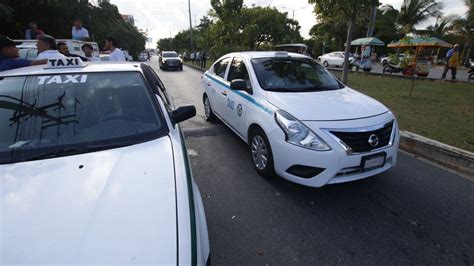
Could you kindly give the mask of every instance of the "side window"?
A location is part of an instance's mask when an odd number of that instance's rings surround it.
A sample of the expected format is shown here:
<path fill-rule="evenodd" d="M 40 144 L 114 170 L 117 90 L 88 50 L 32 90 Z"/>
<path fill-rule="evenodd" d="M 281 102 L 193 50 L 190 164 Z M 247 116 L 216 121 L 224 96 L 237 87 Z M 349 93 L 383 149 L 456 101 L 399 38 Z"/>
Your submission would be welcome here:
<path fill-rule="evenodd" d="M 247 83 L 247 87 L 251 87 L 250 85 L 250 81 L 248 72 L 246 67 L 245 64 L 242 59 L 238 58 L 234 58 L 230 66 L 229 72 L 227 80 L 230 82 L 235 79 L 241 79 L 246 81 Z"/>
<path fill-rule="evenodd" d="M 227 67 L 227 66 L 230 60 L 230 58 L 225 58 L 214 64 L 213 70 L 216 75 L 222 78 L 226 77 L 225 76 L 225 74 Z"/>

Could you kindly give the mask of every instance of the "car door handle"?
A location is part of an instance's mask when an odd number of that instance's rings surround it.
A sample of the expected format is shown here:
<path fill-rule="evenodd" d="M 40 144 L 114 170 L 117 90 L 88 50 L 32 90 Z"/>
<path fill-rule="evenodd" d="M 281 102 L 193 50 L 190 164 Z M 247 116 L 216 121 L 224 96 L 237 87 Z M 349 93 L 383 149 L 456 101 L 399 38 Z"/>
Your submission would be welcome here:
<path fill-rule="evenodd" d="M 227 96 L 227 92 L 226 91 L 222 91 L 221 94 L 225 96 Z"/>
<path fill-rule="evenodd" d="M 209 82 L 207 82 L 207 86 L 210 87 L 211 87 L 211 83 Z"/>

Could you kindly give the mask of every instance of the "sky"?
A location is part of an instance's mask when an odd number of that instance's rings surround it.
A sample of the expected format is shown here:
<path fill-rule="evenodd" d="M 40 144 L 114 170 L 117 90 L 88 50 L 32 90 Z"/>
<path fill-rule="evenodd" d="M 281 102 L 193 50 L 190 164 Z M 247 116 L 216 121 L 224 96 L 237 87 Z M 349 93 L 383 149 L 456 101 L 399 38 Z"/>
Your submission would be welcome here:
<path fill-rule="evenodd" d="M 136 26 L 141 29 L 147 30 L 152 42 L 147 46 L 155 47 L 158 39 L 163 38 L 172 37 L 179 32 L 189 28 L 188 0 L 111 0 L 110 2 L 117 5 L 120 13 L 134 16 Z M 244 5 L 249 6 L 268 6 L 275 7 L 282 12 L 287 12 L 290 18 L 294 17 L 299 23 L 301 27 L 300 33 L 305 38 L 309 38 L 309 31 L 316 21 L 313 11 L 313 5 L 308 4 L 308 0 L 244 0 Z M 191 6 L 192 22 L 193 26 L 199 24 L 200 18 L 207 14 L 211 7 L 209 0 L 190 0 Z M 464 15 L 467 9 L 462 0 L 442 0 L 444 7 L 442 11 L 445 15 L 453 14 Z M 381 0 L 381 4 L 389 4 L 399 9 L 404 0 Z M 429 25 L 421 25 L 419 27 L 425 27 Z"/>

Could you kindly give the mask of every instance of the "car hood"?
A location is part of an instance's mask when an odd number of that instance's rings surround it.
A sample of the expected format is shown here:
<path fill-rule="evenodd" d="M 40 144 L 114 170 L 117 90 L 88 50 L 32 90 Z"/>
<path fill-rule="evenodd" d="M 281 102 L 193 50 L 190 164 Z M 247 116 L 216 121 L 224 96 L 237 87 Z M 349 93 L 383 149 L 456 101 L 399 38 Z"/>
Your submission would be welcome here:
<path fill-rule="evenodd" d="M 278 108 L 286 111 L 300 120 L 313 121 L 323 121 L 346 120 L 375 116 L 389 111 L 384 105 L 369 97 L 352 89 L 345 87 L 345 88 L 336 90 L 312 92 L 300 92 L 296 93 L 278 92 L 274 92 L 268 91 L 267 98 L 269 102 Z"/>
<path fill-rule="evenodd" d="M 71 156 L 4 165 L 0 165 L 0 193 L 1 201 L 0 224 L 0 264 L 35 264 L 50 265 L 109 264 L 113 265 L 144 264 L 152 265 L 163 264 L 176 264 L 177 242 L 174 165 L 171 142 L 167 136 L 153 141 L 121 148 Z"/>

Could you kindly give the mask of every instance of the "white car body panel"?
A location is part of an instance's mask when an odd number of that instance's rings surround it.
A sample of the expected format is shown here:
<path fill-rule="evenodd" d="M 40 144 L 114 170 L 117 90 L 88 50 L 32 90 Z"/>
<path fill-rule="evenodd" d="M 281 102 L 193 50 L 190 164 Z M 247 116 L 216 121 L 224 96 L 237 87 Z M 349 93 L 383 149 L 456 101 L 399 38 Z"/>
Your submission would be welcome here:
<path fill-rule="evenodd" d="M 345 120 L 354 119 L 379 115 L 388 111 L 386 107 L 377 101 L 355 90 L 346 87 L 346 88 L 334 91 L 309 92 L 289 93 L 267 92 L 268 101 L 277 107 L 288 112 L 300 120 L 320 120 L 324 121 L 333 120 Z"/>
<path fill-rule="evenodd" d="M 1 195 L 2 209 L 2 241 L 2 264 L 66 264 L 71 263 L 138 264 L 176 263 L 176 257 L 168 254 L 176 254 L 176 213 L 174 179 L 173 162 L 171 144 L 167 136 L 156 140 L 122 148 L 37 161 L 33 161 L 0 166 L 2 174 L 2 191 Z"/>
<path fill-rule="evenodd" d="M 383 105 L 377 101 L 365 95 L 347 87 L 338 90 L 328 91 L 287 93 L 281 93 L 263 90 L 259 84 L 250 61 L 253 58 L 275 57 L 275 52 L 244 52 L 228 54 L 222 57 L 239 57 L 243 60 L 249 73 L 249 80 L 253 90 L 252 94 L 242 91 L 235 91 L 230 89 L 230 82 L 216 76 L 213 72 L 213 67 L 204 73 L 202 81 L 203 94 L 209 98 L 214 113 L 227 125 L 245 141 L 249 142 L 249 129 L 254 126 L 262 128 L 268 138 L 273 154 L 275 172 L 280 176 L 293 182 L 314 187 L 319 187 L 329 184 L 346 182 L 368 177 L 385 171 L 396 165 L 397 154 L 399 142 L 398 128 L 394 115 Z M 355 153 L 349 152 L 329 130 L 339 130 L 369 131 L 368 129 L 385 125 L 393 121 L 389 145 L 367 152 Z M 317 151 L 301 147 L 288 143 L 285 139 L 285 134 L 275 121 L 275 114 L 276 110 L 284 110 L 301 121 L 332 148 L 328 151 Z M 363 157 L 381 153 L 386 153 L 386 160 L 382 167 L 365 171 L 353 172 L 360 166 Z M 322 172 L 310 178 L 304 178 L 287 173 L 287 169 L 295 165 L 301 165 L 320 168 L 325 168 Z M 289 53 L 290 57 L 303 57 L 300 55 Z M 239 116 L 238 105 L 243 107 Z M 226 73 L 226 78 L 230 67 L 229 63 Z"/>
<path fill-rule="evenodd" d="M 199 190 L 193 179 L 183 137 L 178 125 L 172 123 L 163 100 L 155 95 L 169 130 L 168 135 L 151 141 L 120 148 L 42 160 L 0 165 L 0 265 L 96 265 L 100 264 L 121 265 L 191 265 L 206 265 L 210 252 L 205 212 Z M 44 66 L 34 66 L 1 72 L 1 76 L 46 75 L 67 73 L 116 72 L 142 71 L 137 63 L 89 63 L 80 68 L 51 69 Z M 172 101 L 169 106 L 174 109 Z"/>

